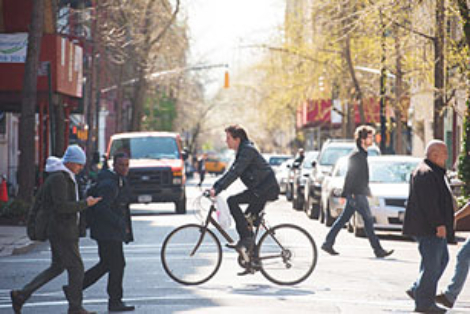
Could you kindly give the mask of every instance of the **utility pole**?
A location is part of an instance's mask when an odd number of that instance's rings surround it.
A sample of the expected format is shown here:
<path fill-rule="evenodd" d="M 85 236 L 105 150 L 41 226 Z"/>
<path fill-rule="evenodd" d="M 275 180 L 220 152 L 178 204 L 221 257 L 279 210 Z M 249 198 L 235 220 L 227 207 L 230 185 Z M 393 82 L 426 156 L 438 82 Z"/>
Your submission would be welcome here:
<path fill-rule="evenodd" d="M 382 49 L 381 66 L 380 91 L 380 133 L 381 135 L 380 148 L 383 154 L 386 150 L 386 114 L 385 112 L 386 108 L 385 100 L 386 94 L 386 87 L 387 73 L 385 62 L 386 64 L 386 40 L 385 42 L 386 35 L 385 24 L 384 24 L 382 11 L 380 9 L 380 20 L 382 29 L 381 44 Z"/>

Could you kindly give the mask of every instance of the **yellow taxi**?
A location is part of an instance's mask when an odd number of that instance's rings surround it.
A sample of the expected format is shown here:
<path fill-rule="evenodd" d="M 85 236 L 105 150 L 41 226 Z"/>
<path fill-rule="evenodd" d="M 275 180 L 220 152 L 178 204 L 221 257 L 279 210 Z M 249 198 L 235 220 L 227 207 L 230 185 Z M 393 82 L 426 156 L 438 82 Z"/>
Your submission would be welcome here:
<path fill-rule="evenodd" d="M 225 172 L 228 163 L 215 156 L 208 156 L 205 164 L 206 172 L 214 174 L 221 174 Z"/>

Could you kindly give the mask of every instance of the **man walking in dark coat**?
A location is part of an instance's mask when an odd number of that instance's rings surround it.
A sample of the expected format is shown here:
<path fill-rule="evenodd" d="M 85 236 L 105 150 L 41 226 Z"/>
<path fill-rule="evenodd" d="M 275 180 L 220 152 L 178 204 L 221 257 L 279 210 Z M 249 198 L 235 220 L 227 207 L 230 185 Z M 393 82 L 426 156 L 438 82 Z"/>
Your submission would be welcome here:
<path fill-rule="evenodd" d="M 227 147 L 236 151 L 236 156 L 231 168 L 215 183 L 210 191 L 212 198 L 223 190 L 229 187 L 239 177 L 248 189 L 227 199 L 230 211 L 235 221 L 237 231 L 240 237 L 240 239 L 236 245 L 229 245 L 229 247 L 235 248 L 246 262 L 249 260 L 248 251 L 254 242 L 253 233 L 240 207 L 240 204 L 249 204 L 245 212 L 254 215 L 258 215 L 264 208 L 268 201 L 277 200 L 280 190 L 274 172 L 272 168 L 249 140 L 246 132 L 240 125 L 233 125 L 225 128 Z"/>
<path fill-rule="evenodd" d="M 84 237 L 86 233 L 85 226 L 85 219 L 81 212 L 88 207 L 96 204 L 102 198 L 89 197 L 85 200 L 79 200 L 78 187 L 75 177 L 83 168 L 86 161 L 86 155 L 78 145 L 73 145 L 68 147 L 61 161 L 55 157 L 48 157 L 52 161 L 57 161 L 52 169 L 48 169 L 49 175 L 44 183 L 44 207 L 52 211 L 51 217 L 48 226 L 48 238 L 50 242 L 52 257 L 51 265 L 20 290 L 14 290 L 10 291 L 14 313 L 20 313 L 23 305 L 32 293 L 62 273 L 67 269 L 69 289 L 67 297 L 69 304 L 68 314 L 85 314 L 90 313 L 82 307 L 82 287 L 84 272 L 84 268 L 79 249 L 79 237 Z"/>
<path fill-rule="evenodd" d="M 99 174 L 96 195 L 102 197 L 102 201 L 90 209 L 88 223 L 89 221 L 91 238 L 97 241 L 98 246 L 99 262 L 91 268 L 86 271 L 83 283 L 83 290 L 92 285 L 108 272 L 108 279 L 107 292 L 109 297 L 108 308 L 111 311 L 133 311 L 136 307 L 125 304 L 122 300 L 123 294 L 123 279 L 125 264 L 125 260 L 123 248 L 123 242 L 128 243 L 134 240 L 133 238 L 129 205 L 129 191 L 126 179 L 129 169 L 129 157 L 123 153 L 119 153 L 113 156 L 113 169 L 108 169 L 102 170 Z M 69 287 L 64 287 L 65 292 Z"/>
<path fill-rule="evenodd" d="M 346 206 L 338 219 L 334 223 L 326 237 L 325 241 L 321 247 L 325 251 L 332 255 L 338 255 L 339 253 L 333 249 L 336 237 L 339 232 L 350 219 L 356 210 L 360 214 L 363 219 L 366 234 L 377 258 L 382 258 L 391 255 L 393 250 L 386 251 L 382 247 L 374 231 L 373 223 L 373 219 L 367 198 L 370 194 L 369 183 L 369 170 L 367 160 L 367 150 L 373 143 L 373 138 L 375 131 L 372 127 L 364 125 L 356 129 L 355 134 L 357 149 L 349 156 L 349 163 L 342 194 L 347 200 Z"/>
<path fill-rule="evenodd" d="M 421 257 L 420 272 L 417 280 L 406 293 L 415 301 L 415 311 L 426 313 L 444 313 L 446 310 L 437 306 L 435 300 L 438 282 L 447 265 L 449 258 L 447 243 L 454 241 L 454 205 L 451 191 L 445 173 L 446 161 L 448 157 L 446 144 L 439 140 L 433 140 L 428 143 L 425 153 L 426 158 L 420 163 L 414 171 L 410 183 L 410 188 L 403 229 L 403 234 L 415 237 Z"/>

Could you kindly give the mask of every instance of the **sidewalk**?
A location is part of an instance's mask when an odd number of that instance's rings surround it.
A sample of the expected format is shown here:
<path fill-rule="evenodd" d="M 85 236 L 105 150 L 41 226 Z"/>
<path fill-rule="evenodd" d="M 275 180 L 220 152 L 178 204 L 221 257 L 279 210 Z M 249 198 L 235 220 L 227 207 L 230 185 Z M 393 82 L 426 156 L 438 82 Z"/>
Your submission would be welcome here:
<path fill-rule="evenodd" d="M 36 246 L 39 242 L 29 240 L 26 233 L 26 226 L 5 226 L 1 225 L 0 228 L 0 257 L 10 256 L 11 255 L 22 254 L 27 252 Z"/>

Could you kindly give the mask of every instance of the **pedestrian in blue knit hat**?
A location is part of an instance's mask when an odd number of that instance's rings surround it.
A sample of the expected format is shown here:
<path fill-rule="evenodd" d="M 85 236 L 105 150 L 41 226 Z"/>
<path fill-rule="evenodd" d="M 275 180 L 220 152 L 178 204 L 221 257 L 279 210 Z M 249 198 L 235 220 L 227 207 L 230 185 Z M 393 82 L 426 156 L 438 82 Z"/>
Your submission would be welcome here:
<path fill-rule="evenodd" d="M 79 237 L 83 237 L 86 233 L 84 215 L 80 212 L 94 205 L 102 199 L 89 196 L 86 200 L 79 200 L 77 183 L 75 177 L 83 168 L 86 162 L 86 156 L 83 150 L 77 145 L 71 145 L 67 149 L 62 159 L 51 157 L 47 158 L 50 172 L 44 183 L 43 191 L 43 198 L 44 206 L 53 212 L 47 226 L 48 234 L 48 239 L 50 243 L 52 257 L 50 266 L 38 275 L 21 289 L 9 291 L 13 309 L 15 314 L 21 313 L 22 306 L 34 292 L 66 270 L 68 274 L 68 290 L 64 291 L 69 304 L 68 314 L 84 314 L 95 313 L 85 310 L 82 305 L 83 301 L 82 287 L 84 276 L 84 268 L 79 249 Z"/>

